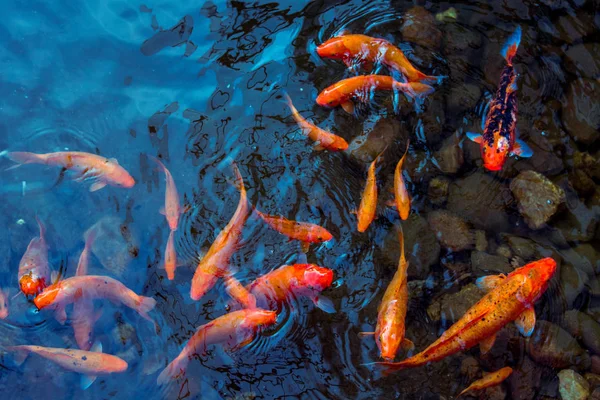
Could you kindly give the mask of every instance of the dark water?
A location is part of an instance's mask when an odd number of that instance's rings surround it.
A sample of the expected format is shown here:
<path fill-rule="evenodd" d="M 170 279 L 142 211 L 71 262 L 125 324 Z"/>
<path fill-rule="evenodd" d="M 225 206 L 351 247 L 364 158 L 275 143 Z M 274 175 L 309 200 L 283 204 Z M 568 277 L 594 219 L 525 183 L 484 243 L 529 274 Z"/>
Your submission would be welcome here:
<path fill-rule="evenodd" d="M 452 398 L 484 371 L 510 365 L 516 372 L 502 387 L 484 394 L 493 398 L 559 398 L 557 373 L 564 368 L 600 373 L 594 340 L 600 325 L 590 323 L 579 331 L 567 322 L 575 309 L 600 320 L 599 282 L 600 146 L 600 14 L 598 1 L 408 2 L 389 1 L 183 2 L 130 2 L 115 0 L 76 2 L 2 1 L 0 31 L 0 149 L 42 152 L 77 150 L 115 157 L 138 182 L 133 189 L 108 188 L 89 194 L 86 185 L 58 178 L 58 170 L 30 165 L 0 173 L 0 286 L 17 293 L 17 265 L 30 240 L 37 235 L 36 214 L 47 223 L 51 267 L 73 274 L 83 244 L 82 233 L 101 219 L 108 232 L 95 249 L 90 272 L 115 276 L 133 289 L 158 300 L 153 316 L 162 328 L 159 334 L 135 313 L 98 301 L 103 313 L 93 332 L 106 351 L 130 363 L 126 373 L 99 378 L 86 392 L 79 389 L 79 377 L 33 355 L 19 368 L 5 355 L 0 372 L 2 398 L 236 398 Z M 186 378 L 167 388 L 156 387 L 156 375 L 176 356 L 195 328 L 225 313 L 228 300 L 222 281 L 198 303 L 188 298 L 195 257 L 206 250 L 236 209 L 239 193 L 228 184 L 231 158 L 239 164 L 252 202 L 271 214 L 321 224 L 333 233 L 335 240 L 310 248 L 307 260 L 335 270 L 334 284 L 326 293 L 339 311 L 328 315 L 303 298 L 284 308 L 276 326 L 239 352 L 230 355 L 215 347 L 206 358 L 192 362 Z M 536 305 L 538 320 L 549 321 L 570 331 L 550 340 L 551 349 L 536 358 L 512 325 L 503 330 L 490 355 L 481 357 L 477 348 L 431 365 L 380 379 L 360 364 L 379 359 L 374 340 L 358 338 L 357 333 L 374 329 L 379 301 L 396 268 L 399 252 L 394 226 L 398 215 L 384 206 L 394 167 L 411 137 L 407 169 L 413 202 L 412 217 L 403 224 L 410 255 L 411 298 L 406 334 L 423 350 L 482 295 L 469 286 L 478 276 L 502 272 L 544 256 L 553 256 L 561 265 L 546 294 Z M 352 73 L 340 62 L 319 59 L 315 47 L 342 30 L 385 38 L 400 46 L 419 69 L 429 74 L 448 77 L 421 106 L 402 101 L 394 111 L 390 97 L 375 98 L 377 106 L 357 117 L 318 107 L 314 101 L 319 91 Z M 523 28 L 523 39 L 516 58 L 520 136 L 535 150 L 532 159 L 510 160 L 500 174 L 483 170 L 477 144 L 461 140 L 466 132 L 480 129 L 481 111 L 495 88 L 504 64 L 499 50 L 517 24 Z M 244 284 L 283 264 L 302 260 L 301 248 L 251 216 L 243 230 L 244 246 L 231 260 Z M 29 344 L 58 347 L 76 347 L 72 331 L 18 296 L 10 304 L 10 317 L 0 321 L 0 345 Z M 539 229 L 531 229 L 524 221 L 510 185 L 521 171 L 538 171 L 563 190 L 558 211 Z M 179 257 L 191 265 L 179 268 L 172 283 L 160 268 L 169 229 L 158 210 L 164 201 L 164 179 L 147 158 L 147 154 L 162 157 L 190 211 L 184 214 L 175 238 Z M 365 234 L 358 234 L 353 210 L 359 204 L 368 162 L 389 143 L 378 177 L 381 196 L 380 215 Z M 315 152 L 294 123 L 281 97 L 286 90 L 302 114 L 353 143 L 344 153 Z M 549 192 L 531 184 L 531 196 L 543 205 Z M 435 14 L 454 6 L 457 17 L 435 20 Z M 460 250 L 447 250 L 443 237 L 460 241 Z M 433 211 L 449 210 L 457 219 Z M 12 163 L 2 158 L 0 169 Z"/>

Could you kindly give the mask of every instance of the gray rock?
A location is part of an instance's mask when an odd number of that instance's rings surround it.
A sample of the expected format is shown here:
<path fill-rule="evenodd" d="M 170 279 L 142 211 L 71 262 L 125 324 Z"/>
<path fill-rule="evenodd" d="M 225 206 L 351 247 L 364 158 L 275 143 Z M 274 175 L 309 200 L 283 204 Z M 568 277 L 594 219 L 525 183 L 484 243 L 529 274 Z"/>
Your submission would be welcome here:
<path fill-rule="evenodd" d="M 563 263 L 560 268 L 560 282 L 561 292 L 564 296 L 564 300 L 568 307 L 572 306 L 574 301 L 585 288 L 585 286 L 589 281 L 588 275 L 574 267 L 571 263 Z"/>
<path fill-rule="evenodd" d="M 563 320 L 561 324 L 569 333 L 582 342 L 585 347 L 596 354 L 600 354 L 600 324 L 587 314 L 574 310 L 570 310 L 565 312 Z"/>
<path fill-rule="evenodd" d="M 563 203 L 565 198 L 564 191 L 542 175 L 534 171 L 526 171 L 519 174 L 511 183 L 510 188 L 518 203 L 518 208 L 530 228 L 535 229 L 541 229 L 550 218 L 557 210 L 559 205 Z"/>
<path fill-rule="evenodd" d="M 513 372 L 508 379 L 512 399 L 519 400 L 529 400 L 534 398 L 540 386 L 542 373 L 542 369 L 537 365 L 528 357 L 525 355 L 519 365 L 513 367 Z"/>
<path fill-rule="evenodd" d="M 488 245 L 486 234 L 484 230 L 477 230 L 474 232 L 475 248 L 478 251 L 486 252 Z"/>
<path fill-rule="evenodd" d="M 594 389 L 590 396 L 589 395 L 588 400 L 600 400 L 600 388 L 595 388 L 597 389 Z"/>
<path fill-rule="evenodd" d="M 461 139 L 462 139 L 457 132 L 444 140 L 441 149 L 434 153 L 435 164 L 439 169 L 442 172 L 446 174 L 453 174 L 457 173 L 463 164 L 464 160 Z"/>
<path fill-rule="evenodd" d="M 396 139 L 405 136 L 404 132 L 401 125 L 396 119 L 390 118 L 380 118 L 375 124 L 370 132 L 364 137 L 356 137 L 351 142 L 349 146 L 351 156 L 362 163 L 369 163 L 388 146 L 393 143 Z"/>
<path fill-rule="evenodd" d="M 529 260 L 533 259 L 537 255 L 537 251 L 535 242 L 529 239 L 517 236 L 507 235 L 506 237 L 509 246 L 514 254 L 524 260 Z"/>
<path fill-rule="evenodd" d="M 589 384 L 591 389 L 593 390 L 600 386 L 600 375 L 599 375 L 589 372 L 584 374 L 584 377 Z"/>
<path fill-rule="evenodd" d="M 461 115 L 468 111 L 474 110 L 482 94 L 480 86 L 469 83 L 465 83 L 462 79 L 451 87 L 446 97 L 447 108 L 449 116 Z M 463 73 L 458 75 L 464 75 Z"/>
<path fill-rule="evenodd" d="M 485 292 L 479 289 L 473 284 L 468 284 L 462 288 L 459 292 L 450 294 L 445 294 L 431 304 L 427 309 L 428 316 L 435 322 L 442 320 L 449 324 L 454 323 L 464 315 L 468 310 L 471 307 L 485 295 Z"/>
<path fill-rule="evenodd" d="M 412 42 L 431 49 L 439 49 L 442 43 L 442 32 L 437 28 L 434 16 L 424 8 L 420 6 L 417 6 L 410 9 L 404 13 L 400 30 L 404 41 Z"/>
<path fill-rule="evenodd" d="M 476 273 L 480 272 L 476 275 L 486 275 L 504 273 L 502 274 L 507 274 L 513 271 L 513 269 L 508 258 L 498 255 L 493 255 L 480 251 L 473 251 L 471 254 L 471 263 Z"/>
<path fill-rule="evenodd" d="M 591 79 L 582 78 L 575 81 L 570 86 L 563 109 L 563 122 L 568 132 L 573 139 L 585 145 L 589 145 L 596 141 L 600 135 L 600 113 L 597 109 L 597 102 L 592 99 L 596 99 L 600 90 L 600 83 Z"/>
<path fill-rule="evenodd" d="M 508 245 L 502 244 L 503 245 L 499 245 L 496 250 L 496 254 L 499 256 L 505 257 L 505 258 L 509 259 L 512 257 L 512 253 L 510 248 Z"/>
<path fill-rule="evenodd" d="M 486 173 L 478 171 L 463 179 L 459 179 L 450 184 L 447 208 L 475 226 L 476 228 L 500 232 L 506 231 L 510 227 L 508 216 L 505 210 L 508 203 L 512 201 L 512 195 L 506 186 L 502 183 L 496 180 Z"/>
<path fill-rule="evenodd" d="M 118 217 L 104 217 L 90 228 L 85 235 L 86 237 L 90 230 L 96 230 L 96 238 L 92 245 L 92 252 L 98 259 L 105 268 L 117 277 L 121 277 L 132 260 L 138 255 L 139 249 L 139 240 L 136 232 L 131 230 L 131 225 L 124 224 Z"/>
<path fill-rule="evenodd" d="M 428 214 L 428 221 L 431 228 L 442 246 L 453 251 L 461 251 L 472 247 L 474 241 L 472 232 L 469 226 L 464 220 L 450 212 L 443 210 L 436 210 Z"/>
<path fill-rule="evenodd" d="M 553 368 L 566 368 L 572 366 L 578 366 L 584 369 L 588 368 L 591 362 L 589 354 L 584 350 L 570 334 L 558 326 L 546 321 L 538 320 L 533 335 L 528 339 L 528 343 L 526 347 L 527 352 L 533 360 L 540 364 Z"/>
<path fill-rule="evenodd" d="M 589 383 L 580 375 L 574 371 L 569 369 L 570 370 L 563 370 L 558 373 L 559 383 L 559 390 L 562 400 L 586 400 L 590 393 Z"/>
<path fill-rule="evenodd" d="M 450 182 L 448 178 L 441 176 L 432 179 L 429 184 L 428 193 L 428 198 L 431 203 L 435 205 L 443 205 L 447 200 Z"/>
<path fill-rule="evenodd" d="M 565 53 L 565 66 L 570 71 L 585 78 L 596 79 L 600 74 L 600 60 L 598 60 L 597 56 L 600 52 L 600 43 L 582 43 L 570 47 Z"/>

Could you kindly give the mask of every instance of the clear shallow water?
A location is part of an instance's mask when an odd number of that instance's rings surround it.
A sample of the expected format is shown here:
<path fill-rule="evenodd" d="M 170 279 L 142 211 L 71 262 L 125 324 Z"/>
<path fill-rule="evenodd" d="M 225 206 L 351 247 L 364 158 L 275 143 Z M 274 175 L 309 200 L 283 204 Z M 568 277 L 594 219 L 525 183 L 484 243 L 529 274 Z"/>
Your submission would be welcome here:
<path fill-rule="evenodd" d="M 411 20 L 404 17 L 414 5 L 402 2 L 292 2 L 284 3 L 210 2 L 179 6 L 176 2 L 136 3 L 116 1 L 79 4 L 2 2 L 1 43 L 0 149 L 40 152 L 79 150 L 116 158 L 138 182 L 132 190 L 109 188 L 90 194 L 85 186 L 66 179 L 56 184 L 59 171 L 33 165 L 1 173 L 0 285 L 16 293 L 18 262 L 32 237 L 37 236 L 36 213 L 47 223 L 51 265 L 73 275 L 83 243 L 82 233 L 102 218 L 113 231 L 92 259 L 91 272 L 116 276 L 131 288 L 159 301 L 152 315 L 161 327 L 160 333 L 129 310 L 98 302 L 103 312 L 94 332 L 106 352 L 123 357 L 131 365 L 126 373 L 98 379 L 86 392 L 79 389 L 79 377 L 33 355 L 19 368 L 3 357 L 0 387 L 13 398 L 36 398 L 51 392 L 54 398 L 253 398 L 448 398 L 457 394 L 470 380 L 461 370 L 461 361 L 480 353 L 475 349 L 435 364 L 380 380 L 359 364 L 377 360 L 378 354 L 374 341 L 356 336 L 375 327 L 377 306 L 397 264 L 398 252 L 393 225 L 399 223 L 394 213 L 385 210 L 364 235 L 356 232 L 354 215 L 363 187 L 367 162 L 389 142 L 390 146 L 378 175 L 383 199 L 408 136 L 412 143 L 407 164 L 414 214 L 404 226 L 411 255 L 412 298 L 407 323 L 408 335 L 421 350 L 442 332 L 461 309 L 459 300 L 443 300 L 480 276 L 494 271 L 488 259 L 482 268 L 473 259 L 474 245 L 455 252 L 440 248 L 427 220 L 435 209 L 448 209 L 468 222 L 468 232 L 486 231 L 482 249 L 504 267 L 515 255 L 528 262 L 542 255 L 555 255 L 562 267 L 538 307 L 538 318 L 561 325 L 565 309 L 594 310 L 598 265 L 596 222 L 600 203 L 593 167 L 588 167 L 592 190 L 577 175 L 576 150 L 598 158 L 599 15 L 597 2 L 511 2 L 454 4 L 458 21 L 434 21 L 432 15 L 449 7 L 429 4 Z M 190 211 L 183 215 L 175 240 L 179 258 L 193 265 L 197 253 L 205 251 L 235 210 L 239 194 L 228 183 L 230 157 L 239 164 L 251 201 L 270 213 L 320 224 L 332 232 L 336 240 L 311 248 L 307 260 L 334 269 L 336 282 L 327 292 L 339 312 L 330 316 L 302 298 L 283 311 L 276 326 L 239 353 L 227 354 L 216 347 L 206 358 L 191 364 L 186 379 L 166 389 L 155 386 L 157 373 L 177 354 L 196 327 L 225 313 L 228 300 L 222 281 L 198 303 L 189 298 L 190 267 L 180 267 L 172 283 L 159 268 L 169 228 L 158 211 L 163 202 L 164 180 L 145 155 L 161 155 Z M 402 101 L 396 113 L 388 96 L 376 99 L 379 106 L 359 118 L 315 106 L 317 92 L 350 74 L 342 63 L 318 58 L 315 46 L 344 30 L 385 38 L 400 46 L 423 72 L 449 76 L 420 107 Z M 522 137 L 531 144 L 536 156 L 529 160 L 509 161 L 500 174 L 483 171 L 476 146 L 465 141 L 460 148 L 445 139 L 480 127 L 479 110 L 496 87 L 504 63 L 498 51 L 518 23 L 525 34 L 515 63 L 520 76 L 519 125 Z M 251 216 L 243 230 L 244 246 L 231 260 L 244 284 L 282 264 L 303 260 L 299 247 Z M 524 342 L 512 328 L 506 330 L 489 357 L 478 360 L 485 371 L 509 364 L 517 370 L 531 367 L 538 381 L 513 380 L 502 389 L 514 398 L 558 397 L 556 369 L 530 361 Z M 38 313 L 21 295 L 10 303 L 10 317 L 0 322 L 0 345 L 29 344 L 75 348 L 71 326 L 60 326 L 50 313 Z M 531 169 L 542 173 L 566 191 L 566 201 L 545 228 L 533 231 L 524 223 L 508 185 L 522 171 Z M 303 115 L 353 142 L 346 153 L 315 152 L 299 132 L 280 96 L 285 89 Z M 431 193 L 433 179 L 451 182 L 449 199 L 438 201 Z M 510 243 L 509 236 L 530 239 L 530 255 Z M 443 159 L 438 152 L 442 148 L 459 149 Z M 446 305 L 439 314 L 432 311 L 440 301 Z M 12 164 L 2 158 L 0 169 Z"/>

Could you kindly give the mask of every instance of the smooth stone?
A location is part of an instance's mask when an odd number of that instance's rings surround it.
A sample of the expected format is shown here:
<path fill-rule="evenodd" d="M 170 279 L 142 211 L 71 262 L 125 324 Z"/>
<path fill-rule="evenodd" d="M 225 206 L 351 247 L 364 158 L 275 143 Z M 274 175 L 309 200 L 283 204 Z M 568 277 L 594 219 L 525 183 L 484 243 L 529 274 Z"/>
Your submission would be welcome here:
<path fill-rule="evenodd" d="M 513 367 L 513 372 L 507 381 L 509 385 L 512 399 L 517 400 L 530 400 L 534 398 L 540 386 L 543 369 L 534 362 L 528 356 L 523 356 L 519 364 Z"/>
<path fill-rule="evenodd" d="M 600 92 L 600 82 L 590 79 L 582 78 L 572 82 L 567 94 L 565 103 L 563 107 L 563 122 L 568 132 L 573 139 L 578 142 L 585 145 L 589 145 L 595 142 L 600 136 L 600 113 L 597 109 L 597 103 L 595 100 Z"/>
<path fill-rule="evenodd" d="M 468 284 L 462 288 L 459 292 L 443 295 L 432 303 L 427 309 L 428 316 L 435 322 L 441 321 L 446 325 L 454 323 L 460 319 L 468 310 L 471 307 L 485 295 L 485 292 L 479 289 L 473 284 Z"/>
<path fill-rule="evenodd" d="M 537 246 L 535 242 L 529 239 L 523 237 L 508 235 L 506 237 L 509 246 L 514 254 L 524 260 L 528 260 L 532 259 L 536 256 L 537 252 Z"/>
<path fill-rule="evenodd" d="M 563 370 L 558 373 L 559 383 L 559 390 L 562 400 L 586 400 L 590 393 L 590 387 L 588 382 L 579 374 L 572 370 L 568 369 L 569 370 Z"/>
<path fill-rule="evenodd" d="M 556 212 L 559 205 L 563 203 L 565 199 L 565 195 L 564 191 L 549 180 L 544 176 L 534 171 L 526 171 L 519 174 L 510 184 L 510 188 L 518 203 L 518 208 L 530 228 L 535 229 L 541 229 Z"/>
<path fill-rule="evenodd" d="M 485 230 L 477 230 L 474 232 L 475 248 L 478 251 L 486 252 L 488 245 L 488 243 Z"/>
<path fill-rule="evenodd" d="M 576 338 L 581 341 L 586 348 L 596 354 L 600 354 L 600 324 L 587 314 L 576 310 L 570 310 L 565 312 L 564 317 L 561 324 L 563 328 Z"/>
<path fill-rule="evenodd" d="M 474 241 L 472 232 L 470 227 L 464 220 L 450 212 L 443 210 L 437 210 L 429 213 L 428 218 L 429 225 L 443 247 L 453 251 L 461 251 L 472 247 Z"/>
<path fill-rule="evenodd" d="M 500 255 L 493 255 L 480 251 L 473 251 L 471 254 L 471 262 L 474 270 L 480 272 L 476 275 L 482 275 L 501 274 L 499 273 L 507 274 L 513 271 L 513 269 L 508 258 Z"/>
<path fill-rule="evenodd" d="M 588 382 L 592 390 L 598 388 L 596 387 L 600 387 L 600 375 L 599 375 L 589 372 L 584 374 L 584 377 Z"/>
<path fill-rule="evenodd" d="M 444 140 L 441 149 L 434 153 L 434 163 L 440 171 L 446 174 L 456 174 L 464 163 L 464 159 L 461 140 L 462 139 L 457 132 Z"/>
<path fill-rule="evenodd" d="M 403 40 L 406 41 L 412 42 L 430 49 L 439 49 L 442 43 L 443 33 L 437 28 L 434 16 L 427 10 L 423 7 L 419 6 L 415 6 L 404 13 L 400 30 Z"/>
<path fill-rule="evenodd" d="M 439 176 L 432 179 L 429 184 L 428 191 L 428 198 L 431 203 L 435 205 L 443 205 L 447 200 L 450 182 L 450 180 L 443 176 Z"/>
<path fill-rule="evenodd" d="M 600 52 L 600 43 L 582 43 L 569 47 L 565 52 L 565 66 L 570 71 L 584 78 L 595 79 L 600 75 L 600 61 L 597 56 Z"/>
<path fill-rule="evenodd" d="M 561 289 L 560 293 L 564 296 L 564 300 L 568 307 L 572 306 L 574 301 L 583 291 L 589 280 L 589 276 L 569 263 L 563 263 L 560 268 L 560 285 Z"/>
<path fill-rule="evenodd" d="M 546 321 L 538 320 L 533 334 L 528 340 L 526 351 L 533 360 L 540 364 L 553 368 L 566 368 L 572 366 L 578 366 L 583 369 L 587 369 L 591 363 L 589 355 L 568 332 L 556 325 Z"/>
<path fill-rule="evenodd" d="M 385 149 L 394 142 L 396 138 L 400 138 L 404 136 L 404 132 L 401 125 L 396 119 L 390 118 L 380 118 L 374 125 L 371 131 L 367 134 L 366 138 L 362 137 L 358 137 L 351 141 L 348 148 L 353 149 L 349 154 L 361 163 L 370 163 Z"/>

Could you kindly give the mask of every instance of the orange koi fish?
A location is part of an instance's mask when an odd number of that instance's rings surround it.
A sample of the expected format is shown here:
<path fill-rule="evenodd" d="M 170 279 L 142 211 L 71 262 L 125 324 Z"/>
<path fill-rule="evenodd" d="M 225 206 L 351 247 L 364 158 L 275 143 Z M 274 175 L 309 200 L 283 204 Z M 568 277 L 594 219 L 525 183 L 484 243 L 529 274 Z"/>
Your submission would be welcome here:
<path fill-rule="evenodd" d="M 500 171 L 506 160 L 507 156 L 514 155 L 522 157 L 531 157 L 533 153 L 529 146 L 522 141 L 516 139 L 517 109 L 517 76 L 512 61 L 517 51 L 521 37 L 521 29 L 518 27 L 508 40 L 503 49 L 502 54 L 507 63 L 502 73 L 500 83 L 495 96 L 490 103 L 483 129 L 483 135 L 469 132 L 466 136 L 473 141 L 480 144 L 484 167 L 491 171 Z"/>
<path fill-rule="evenodd" d="M 36 215 L 36 219 L 39 227 L 40 236 L 31 240 L 19 264 L 18 275 L 21 291 L 27 296 L 34 296 L 41 292 L 46 286 L 50 284 L 51 277 L 48 262 L 48 247 L 45 238 L 45 226 Z"/>
<path fill-rule="evenodd" d="M 209 345 L 221 345 L 228 351 L 236 351 L 252 342 L 260 329 L 275 324 L 277 316 L 276 312 L 257 309 L 244 309 L 226 314 L 204 325 L 200 326 L 186 344 L 181 352 L 161 373 L 157 379 L 157 384 L 162 385 L 184 374 L 190 360 L 199 355 L 204 355 Z"/>
<path fill-rule="evenodd" d="M 310 223 L 300 222 L 289 220 L 281 216 L 273 216 L 262 213 L 253 206 L 253 209 L 262 220 L 273 229 L 291 239 L 299 240 L 303 245 L 303 250 L 306 252 L 310 243 L 319 243 L 331 240 L 334 237 L 326 229 L 318 225 Z"/>
<path fill-rule="evenodd" d="M 194 300 L 198 300 L 209 290 L 214 286 L 219 277 L 223 276 L 228 270 L 229 262 L 232 255 L 237 250 L 242 228 L 249 214 L 249 210 L 246 192 L 242 177 L 235 163 L 234 162 L 233 168 L 236 179 L 236 185 L 240 191 L 240 199 L 236 210 L 230 221 L 227 225 L 219 234 L 203 258 L 199 263 L 192 279 L 190 296 Z"/>
<path fill-rule="evenodd" d="M 4 290 L 0 288 L 0 319 L 4 319 L 8 317 L 9 313 L 8 304 L 8 292 L 2 291 Z"/>
<path fill-rule="evenodd" d="M 482 390 L 494 386 L 498 385 L 508 378 L 513 372 L 512 368 L 508 367 L 505 367 L 501 369 L 484 375 L 484 377 L 474 382 L 460 393 L 457 398 L 468 392 L 476 390 Z"/>
<path fill-rule="evenodd" d="M 20 165 L 25 164 L 41 164 L 53 166 L 58 166 L 75 174 L 74 181 L 90 181 L 94 182 L 90 187 L 90 191 L 96 191 L 105 187 L 107 184 L 119 187 L 130 188 L 134 186 L 135 182 L 131 176 L 114 158 L 108 159 L 98 155 L 82 152 L 69 152 L 61 152 L 42 154 L 38 154 L 27 152 L 7 152 L 7 157 Z"/>
<path fill-rule="evenodd" d="M 378 310 L 378 319 L 375 332 L 371 332 L 363 333 L 362 335 L 374 334 L 382 358 L 388 361 L 392 361 L 395 357 L 398 349 L 401 345 L 406 348 L 414 348 L 414 344 L 409 340 L 405 338 L 405 321 L 408 305 L 408 288 L 407 283 L 408 277 L 407 272 L 409 264 L 405 257 L 404 248 L 404 241 L 402 229 L 400 227 L 399 237 L 401 252 L 398 268 L 386 290 Z"/>
<path fill-rule="evenodd" d="M 165 204 L 159 212 L 165 216 L 172 231 L 177 230 L 180 215 L 186 210 L 180 206 L 179 197 L 174 180 L 170 172 L 158 158 L 148 155 L 148 157 L 154 161 L 162 170 L 165 175 L 166 188 L 165 191 Z"/>
<path fill-rule="evenodd" d="M 94 307 L 92 299 L 82 297 L 78 301 L 74 301 L 71 321 L 76 341 L 80 349 L 85 350 L 89 350 L 92 344 L 93 325 L 100 316 L 100 313 L 94 314 Z M 96 232 L 93 228 L 89 232 L 85 241 L 85 246 L 80 256 L 76 272 L 76 276 L 83 276 L 87 275 L 88 271 L 89 258 L 92 245 L 95 239 Z"/>
<path fill-rule="evenodd" d="M 402 157 L 399 161 L 395 169 L 394 178 L 394 184 L 395 204 L 402 220 L 407 220 L 409 216 L 411 207 L 411 201 L 403 178 L 402 171 L 402 167 L 408 152 L 410 141 L 408 141 L 406 151 Z"/>
<path fill-rule="evenodd" d="M 256 308 L 256 299 L 254 295 L 246 288 L 234 277 L 232 275 L 224 276 L 225 286 L 226 284 L 226 290 L 230 297 L 247 309 L 251 309 Z"/>
<path fill-rule="evenodd" d="M 429 94 L 434 90 L 431 86 L 417 82 L 404 83 L 396 81 L 391 76 L 377 75 L 365 75 L 345 79 L 334 84 L 323 90 L 318 96 L 316 100 L 317 104 L 326 107 L 332 108 L 341 105 L 344 110 L 349 113 L 354 113 L 354 104 L 351 99 L 356 99 L 360 101 L 365 101 L 373 90 L 396 90 L 404 93 L 409 96 L 418 98 L 423 97 Z"/>
<path fill-rule="evenodd" d="M 177 260 L 174 241 L 174 232 L 176 231 L 171 230 L 168 237 L 167 244 L 165 249 L 164 262 L 164 267 L 166 271 L 168 280 L 173 280 L 175 276 L 175 272 L 177 265 Z"/>
<path fill-rule="evenodd" d="M 275 310 L 291 296 L 296 297 L 306 297 L 312 300 L 315 305 L 325 311 L 331 313 L 336 312 L 330 299 L 320 296 L 320 293 L 331 285 L 333 280 L 333 271 L 329 269 L 313 264 L 295 264 L 293 265 L 284 265 L 258 278 L 251 284 L 247 288 L 250 293 L 255 296 L 257 306 L 262 308 Z"/>
<path fill-rule="evenodd" d="M 42 293 L 35 297 L 34 303 L 39 310 L 47 308 L 55 310 L 57 320 L 61 323 L 66 322 L 66 316 L 65 307 L 69 304 L 74 303 L 83 299 L 107 299 L 116 304 L 122 304 L 136 311 L 140 316 L 152 322 L 154 321 L 146 314 L 151 311 L 156 304 L 156 300 L 152 298 L 138 295 L 123 284 L 115 279 L 107 276 L 99 276 L 88 275 L 71 277 L 60 281 L 46 288 Z"/>
<path fill-rule="evenodd" d="M 376 165 L 379 159 L 385 150 L 385 148 L 372 162 L 369 167 L 368 172 L 367 179 L 358 211 L 356 212 L 358 221 L 358 232 L 365 232 L 375 217 L 377 202 L 377 195 L 378 195 L 376 178 L 375 173 Z"/>
<path fill-rule="evenodd" d="M 30 353 L 34 353 L 54 363 L 67 370 L 82 374 L 81 387 L 85 391 L 96 379 L 98 375 L 105 375 L 123 372 L 128 368 L 127 362 L 116 356 L 102 353 L 102 347 L 100 343 L 95 343 L 91 351 L 72 349 L 54 348 L 28 345 L 14 346 L 7 348 L 15 353 L 15 363 L 19 365 L 22 364 Z"/>
<path fill-rule="evenodd" d="M 324 58 L 337 59 L 342 61 L 350 68 L 357 62 L 362 64 L 370 70 L 374 63 L 381 63 L 403 74 L 409 82 L 436 83 L 440 78 L 433 76 L 429 76 L 421 72 L 414 67 L 399 48 L 395 46 L 386 40 L 358 34 L 348 34 L 340 36 L 334 37 L 317 47 L 317 53 Z"/>
<path fill-rule="evenodd" d="M 481 300 L 468 310 L 463 317 L 443 333 L 441 337 L 419 354 L 397 363 L 387 362 L 374 363 L 385 368 L 385 373 L 402 369 L 416 367 L 442 359 L 458 352 L 466 350 L 478 344 L 483 354 L 487 353 L 493 345 L 498 331 L 511 321 L 515 321 L 520 333 L 528 337 L 533 333 L 536 318 L 533 306 L 547 288 L 550 278 L 554 275 L 556 268 L 556 262 L 551 258 L 545 258 L 526 265 L 513 271 L 507 276 L 502 275 L 482 277 L 477 280 L 477 285 L 490 291 Z"/>
<path fill-rule="evenodd" d="M 294 106 L 290 97 L 286 94 L 284 94 L 287 103 L 292 113 L 294 119 L 302 130 L 303 134 L 316 143 L 313 150 L 321 150 L 325 149 L 331 151 L 342 151 L 348 149 L 348 143 L 341 137 L 326 131 L 309 122 L 301 116 Z"/>

